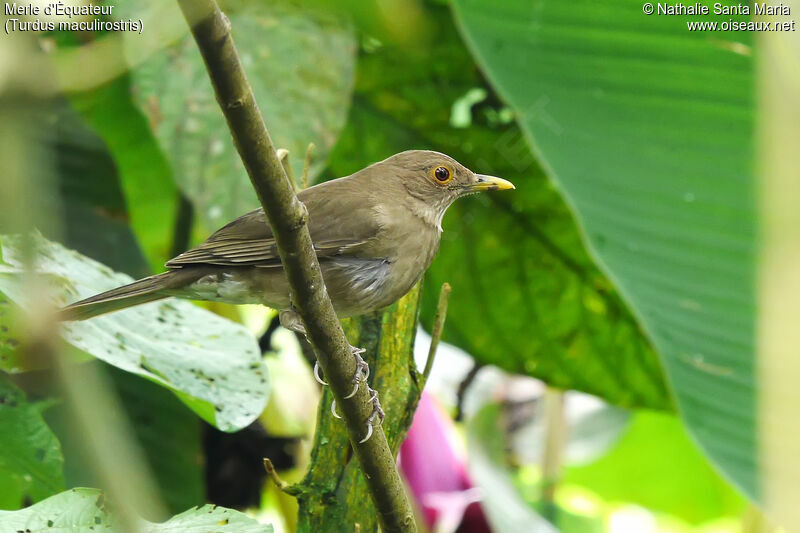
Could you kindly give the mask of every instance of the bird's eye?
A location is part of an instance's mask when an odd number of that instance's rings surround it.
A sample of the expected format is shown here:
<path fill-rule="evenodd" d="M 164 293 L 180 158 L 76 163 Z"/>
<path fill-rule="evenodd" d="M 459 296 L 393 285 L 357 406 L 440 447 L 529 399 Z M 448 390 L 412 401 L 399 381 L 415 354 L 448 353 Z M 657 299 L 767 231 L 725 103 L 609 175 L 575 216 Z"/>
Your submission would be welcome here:
<path fill-rule="evenodd" d="M 434 171 L 434 177 L 441 183 L 447 183 L 451 178 L 451 173 L 449 169 L 445 167 L 437 167 Z"/>

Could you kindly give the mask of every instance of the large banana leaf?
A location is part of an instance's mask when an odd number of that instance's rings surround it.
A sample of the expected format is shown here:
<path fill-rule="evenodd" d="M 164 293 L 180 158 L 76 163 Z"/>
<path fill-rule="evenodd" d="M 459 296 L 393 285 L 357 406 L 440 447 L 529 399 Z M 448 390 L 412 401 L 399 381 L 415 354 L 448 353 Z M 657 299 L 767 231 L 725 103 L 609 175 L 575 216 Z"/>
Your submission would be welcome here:
<path fill-rule="evenodd" d="M 686 16 L 645 16 L 641 3 L 620 0 L 561 2 L 506 0 L 490 4 L 474 0 L 456 0 L 453 7 L 464 34 L 489 79 L 513 109 L 533 148 L 574 209 L 591 250 L 627 300 L 659 352 L 682 415 L 692 433 L 717 465 L 747 493 L 758 498 L 760 490 L 757 437 L 756 312 L 756 283 L 757 216 L 754 171 L 754 79 L 749 32 L 688 32 Z M 711 17 L 707 20 L 727 21 L 730 17 Z"/>

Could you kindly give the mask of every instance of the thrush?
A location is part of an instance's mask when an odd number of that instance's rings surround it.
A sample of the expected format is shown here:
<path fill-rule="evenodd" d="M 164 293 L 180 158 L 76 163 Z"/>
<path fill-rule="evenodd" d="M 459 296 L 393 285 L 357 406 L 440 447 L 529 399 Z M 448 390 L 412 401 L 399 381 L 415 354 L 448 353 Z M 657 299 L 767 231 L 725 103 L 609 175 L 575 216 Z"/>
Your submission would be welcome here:
<path fill-rule="evenodd" d="M 360 315 L 389 306 L 409 291 L 429 267 L 439 247 L 442 219 L 448 207 L 458 198 L 482 191 L 513 189 L 513 184 L 501 178 L 474 173 L 447 155 L 433 151 L 411 150 L 397 154 L 348 176 L 319 184 L 297 193 L 308 210 L 308 226 L 328 293 L 339 318 Z M 280 323 L 293 331 L 306 333 L 302 321 L 292 308 L 289 288 L 273 235 L 262 209 L 256 209 L 236 219 L 220 229 L 198 246 L 166 262 L 167 271 L 71 304 L 62 310 L 63 320 L 81 320 L 171 296 L 236 304 L 261 304 L 280 310 Z M 368 374 L 368 368 L 360 355 L 362 350 L 352 348 L 358 365 L 351 397 Z"/>

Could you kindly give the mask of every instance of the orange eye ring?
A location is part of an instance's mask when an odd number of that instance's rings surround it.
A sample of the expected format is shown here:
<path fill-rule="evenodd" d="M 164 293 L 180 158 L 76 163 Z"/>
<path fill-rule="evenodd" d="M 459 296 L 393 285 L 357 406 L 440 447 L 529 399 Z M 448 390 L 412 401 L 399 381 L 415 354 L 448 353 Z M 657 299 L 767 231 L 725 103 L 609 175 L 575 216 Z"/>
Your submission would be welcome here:
<path fill-rule="evenodd" d="M 432 176 L 438 183 L 442 184 L 446 184 L 452 180 L 453 174 L 450 169 L 444 166 L 439 166 L 432 170 Z"/>

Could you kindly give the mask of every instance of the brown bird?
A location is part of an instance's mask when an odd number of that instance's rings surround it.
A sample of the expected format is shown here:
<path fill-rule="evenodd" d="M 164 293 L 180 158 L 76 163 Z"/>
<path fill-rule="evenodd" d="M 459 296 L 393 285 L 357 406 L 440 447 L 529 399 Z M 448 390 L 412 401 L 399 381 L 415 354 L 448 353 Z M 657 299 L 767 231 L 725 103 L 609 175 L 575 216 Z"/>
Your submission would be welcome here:
<path fill-rule="evenodd" d="M 308 225 L 328 292 L 339 317 L 355 316 L 386 307 L 407 293 L 430 265 L 438 249 L 442 231 L 441 222 L 447 208 L 458 198 L 481 191 L 513 189 L 513 184 L 503 179 L 474 173 L 447 155 L 432 151 L 413 150 L 400 153 L 348 176 L 316 185 L 300 192 L 298 197 L 308 209 Z M 262 209 L 257 209 L 238 218 L 211 235 L 204 243 L 166 262 L 167 271 L 71 304 L 62 310 L 62 320 L 80 320 L 171 296 L 239 304 L 261 304 L 281 310 L 280 319 L 284 326 L 298 332 L 305 331 L 299 316 L 292 310 L 288 285 L 273 236 Z M 368 371 L 358 349 L 353 349 L 360 368 L 354 379 L 355 387 Z"/>

